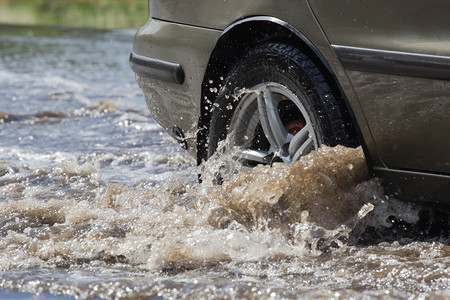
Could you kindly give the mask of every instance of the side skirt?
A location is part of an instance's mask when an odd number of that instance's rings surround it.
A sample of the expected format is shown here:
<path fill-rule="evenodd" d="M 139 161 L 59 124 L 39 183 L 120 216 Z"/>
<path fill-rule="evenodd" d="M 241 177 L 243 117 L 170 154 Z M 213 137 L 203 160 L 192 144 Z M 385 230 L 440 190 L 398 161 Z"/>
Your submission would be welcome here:
<path fill-rule="evenodd" d="M 373 170 L 375 177 L 381 177 L 383 185 L 388 193 L 400 200 L 422 204 L 441 211 L 450 215 L 450 176 L 440 175 L 400 170 L 396 170 L 381 168 L 374 168 Z"/>

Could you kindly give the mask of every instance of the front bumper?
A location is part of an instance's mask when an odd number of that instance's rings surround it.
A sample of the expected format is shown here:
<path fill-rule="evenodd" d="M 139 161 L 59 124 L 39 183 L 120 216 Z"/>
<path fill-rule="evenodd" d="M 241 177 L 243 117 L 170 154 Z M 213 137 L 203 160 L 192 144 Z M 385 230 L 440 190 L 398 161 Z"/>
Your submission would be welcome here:
<path fill-rule="evenodd" d="M 137 32 L 133 45 L 133 51 L 130 57 L 130 66 L 136 74 L 136 79 L 144 94 L 148 107 L 154 118 L 170 135 L 179 140 L 180 130 L 185 137 L 184 143 L 191 154 L 196 156 L 196 135 L 198 128 L 198 120 L 200 115 L 201 89 L 203 79 L 210 55 L 216 43 L 222 32 L 218 30 L 208 29 L 169 22 L 154 19 L 150 19 L 148 23 Z"/>

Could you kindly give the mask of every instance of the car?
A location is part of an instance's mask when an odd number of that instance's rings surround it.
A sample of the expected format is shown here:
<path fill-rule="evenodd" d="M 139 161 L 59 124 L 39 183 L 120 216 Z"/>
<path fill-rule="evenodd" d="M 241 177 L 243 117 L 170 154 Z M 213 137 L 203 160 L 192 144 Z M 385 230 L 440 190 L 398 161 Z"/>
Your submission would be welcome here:
<path fill-rule="evenodd" d="M 294 1 L 206 0 L 149 0 L 149 20 L 135 35 L 130 63 L 154 119 L 201 163 L 214 155 L 220 142 L 229 136 L 240 151 L 236 154 L 248 167 L 280 161 L 288 164 L 322 145 L 362 146 L 371 175 L 382 178 L 385 188 L 399 199 L 433 206 L 448 213 L 450 205 L 450 29 L 448 15 L 450 4 L 441 0 L 421 1 L 353 0 L 339 1 L 317 0 Z"/>

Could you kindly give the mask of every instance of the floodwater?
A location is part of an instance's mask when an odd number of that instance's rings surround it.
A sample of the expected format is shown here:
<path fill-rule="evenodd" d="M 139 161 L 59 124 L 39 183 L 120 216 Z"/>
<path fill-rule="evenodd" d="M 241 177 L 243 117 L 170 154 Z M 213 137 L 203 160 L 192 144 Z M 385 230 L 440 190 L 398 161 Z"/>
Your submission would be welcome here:
<path fill-rule="evenodd" d="M 431 298 L 445 299 L 450 297 L 450 245 L 448 222 L 426 210 L 396 200 L 385 195 L 377 180 L 367 178 L 362 150 L 324 147 L 289 167 L 281 164 L 261 167 L 229 178 L 220 186 L 210 184 L 217 166 L 221 166 L 227 157 L 214 158 L 201 168 L 205 182 L 198 185 L 195 161 L 167 136 L 148 113 L 143 97 L 128 66 L 128 55 L 131 49 L 133 31 L 101 31 L 48 28 L 0 26 L 0 297 L 19 299 L 55 299 L 61 297 L 84 299 L 253 299 L 343 298 L 388 299 Z"/>

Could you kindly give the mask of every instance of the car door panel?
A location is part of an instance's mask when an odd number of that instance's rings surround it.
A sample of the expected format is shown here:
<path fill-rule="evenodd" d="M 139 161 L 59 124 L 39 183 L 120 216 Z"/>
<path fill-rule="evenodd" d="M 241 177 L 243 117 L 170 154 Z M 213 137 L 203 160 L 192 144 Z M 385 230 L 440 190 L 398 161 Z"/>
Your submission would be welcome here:
<path fill-rule="evenodd" d="M 450 144 L 450 22 L 447 13 L 450 5 L 438 0 L 426 1 L 392 1 L 354 0 L 340 1 L 310 0 L 310 5 L 326 35 L 345 68 L 363 109 L 380 155 L 383 161 L 388 167 L 400 169 L 415 170 L 446 174 L 450 173 L 450 158 L 448 151 Z"/>

